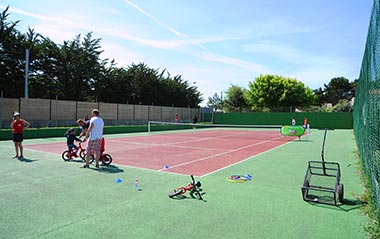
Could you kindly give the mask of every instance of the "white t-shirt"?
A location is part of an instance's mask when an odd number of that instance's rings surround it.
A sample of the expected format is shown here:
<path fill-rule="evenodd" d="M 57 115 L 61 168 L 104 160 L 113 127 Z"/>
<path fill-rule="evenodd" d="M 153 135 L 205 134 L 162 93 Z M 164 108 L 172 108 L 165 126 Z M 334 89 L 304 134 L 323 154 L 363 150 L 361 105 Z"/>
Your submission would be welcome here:
<path fill-rule="evenodd" d="M 90 140 L 101 139 L 103 137 L 103 133 L 104 121 L 99 117 L 97 117 L 95 116 L 90 119 L 90 127 L 92 123 L 93 125 L 93 126 L 90 132 Z"/>

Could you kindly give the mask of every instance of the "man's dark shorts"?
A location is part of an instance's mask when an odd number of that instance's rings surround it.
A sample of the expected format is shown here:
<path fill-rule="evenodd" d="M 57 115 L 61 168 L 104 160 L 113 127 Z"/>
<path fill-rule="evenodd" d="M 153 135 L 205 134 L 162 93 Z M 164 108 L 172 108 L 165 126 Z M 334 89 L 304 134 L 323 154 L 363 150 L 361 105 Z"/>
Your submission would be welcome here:
<path fill-rule="evenodd" d="M 13 141 L 16 142 L 23 142 L 23 134 L 19 133 L 17 134 L 13 134 Z"/>

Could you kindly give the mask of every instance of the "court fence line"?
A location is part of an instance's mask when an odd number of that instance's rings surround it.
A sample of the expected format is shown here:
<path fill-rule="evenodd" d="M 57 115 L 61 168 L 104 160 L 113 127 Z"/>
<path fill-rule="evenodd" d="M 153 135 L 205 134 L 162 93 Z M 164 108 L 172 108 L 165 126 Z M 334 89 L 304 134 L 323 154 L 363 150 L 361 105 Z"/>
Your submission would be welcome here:
<path fill-rule="evenodd" d="M 0 128 L 9 128 L 13 112 L 16 111 L 21 112 L 22 116 L 32 124 L 32 127 L 59 126 L 63 126 L 74 125 L 77 119 L 92 115 L 91 110 L 95 108 L 99 109 L 102 117 L 108 125 L 115 125 L 140 124 L 145 123 L 150 120 L 174 121 L 177 114 L 180 122 L 191 122 L 195 115 L 199 118 L 205 118 L 201 114 L 201 108 L 166 106 L 144 105 L 95 102 L 70 101 L 66 100 L 52 99 L 18 98 L 20 99 L 8 98 L 0 98 Z"/>

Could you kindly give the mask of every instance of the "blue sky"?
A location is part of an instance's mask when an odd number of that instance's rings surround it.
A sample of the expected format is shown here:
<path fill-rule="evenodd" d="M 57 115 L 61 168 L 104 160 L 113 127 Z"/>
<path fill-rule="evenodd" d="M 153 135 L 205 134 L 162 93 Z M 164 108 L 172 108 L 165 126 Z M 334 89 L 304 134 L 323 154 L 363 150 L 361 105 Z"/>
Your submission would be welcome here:
<path fill-rule="evenodd" d="M 154 69 L 166 69 L 172 76 L 181 75 L 184 80 L 196 85 L 205 100 L 202 105 L 206 104 L 209 96 L 226 91 L 232 84 L 247 88 L 249 83 L 261 74 L 275 74 L 297 79 L 312 89 L 321 87 L 335 77 L 343 76 L 351 81 L 358 78 L 361 64 L 373 0 L 234 0 L 102 0 L 0 0 L 0 11 L 10 5 L 10 21 L 21 20 L 17 28 L 24 33 L 28 27 L 60 44 L 65 40 L 71 40 L 78 34 L 84 35 L 89 32 L 93 32 L 93 37 L 102 39 L 101 44 L 103 51 L 101 58 L 115 59 L 117 66 L 122 67 L 143 62 Z"/>

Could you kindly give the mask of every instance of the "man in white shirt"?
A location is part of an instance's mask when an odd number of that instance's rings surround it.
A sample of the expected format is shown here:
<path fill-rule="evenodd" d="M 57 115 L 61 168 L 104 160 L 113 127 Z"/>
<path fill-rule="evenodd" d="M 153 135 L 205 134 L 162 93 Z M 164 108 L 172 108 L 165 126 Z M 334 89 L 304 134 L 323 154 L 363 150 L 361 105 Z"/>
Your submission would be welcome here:
<path fill-rule="evenodd" d="M 89 168 L 89 163 L 91 155 L 95 155 L 95 163 L 96 161 L 95 167 L 99 167 L 100 150 L 103 134 L 103 130 L 104 124 L 103 120 L 99 116 L 99 110 L 97 109 L 93 109 L 91 113 L 92 113 L 92 117 L 90 120 L 90 125 L 86 133 L 85 140 L 88 139 L 86 149 L 86 161 L 82 168 Z"/>

